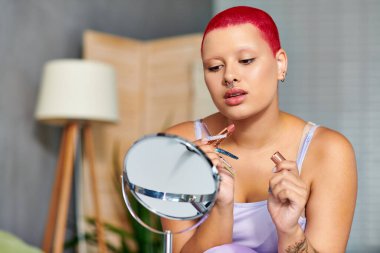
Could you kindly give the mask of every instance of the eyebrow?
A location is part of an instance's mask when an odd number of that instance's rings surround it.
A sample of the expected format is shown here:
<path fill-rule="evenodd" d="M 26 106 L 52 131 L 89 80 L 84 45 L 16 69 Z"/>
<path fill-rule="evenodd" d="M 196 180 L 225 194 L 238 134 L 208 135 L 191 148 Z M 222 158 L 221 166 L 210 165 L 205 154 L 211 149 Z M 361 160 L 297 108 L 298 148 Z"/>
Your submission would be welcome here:
<path fill-rule="evenodd" d="M 237 53 L 241 53 L 247 51 L 249 51 L 255 53 L 258 51 L 253 47 L 251 46 L 244 46 L 240 48 L 235 52 Z M 217 56 L 215 57 L 208 58 L 204 60 L 203 59 L 203 63 L 207 63 L 208 61 L 215 60 L 219 60 L 223 61 L 222 57 Z"/>
<path fill-rule="evenodd" d="M 256 52 L 257 50 L 256 51 L 254 47 L 247 46 L 245 46 L 236 51 L 239 53 L 246 51 L 251 51 Z"/>
<path fill-rule="evenodd" d="M 213 57 L 203 60 L 204 65 L 206 63 L 207 63 L 212 60 L 216 60 L 223 61 L 223 59 L 222 58 L 217 56 L 218 57 Z"/>

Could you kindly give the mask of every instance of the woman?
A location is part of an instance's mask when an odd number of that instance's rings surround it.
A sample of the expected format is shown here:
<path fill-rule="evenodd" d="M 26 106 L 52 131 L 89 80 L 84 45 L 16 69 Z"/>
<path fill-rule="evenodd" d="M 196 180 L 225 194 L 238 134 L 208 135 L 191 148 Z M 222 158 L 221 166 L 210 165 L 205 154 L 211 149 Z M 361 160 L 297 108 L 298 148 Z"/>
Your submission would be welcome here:
<path fill-rule="evenodd" d="M 287 68 L 287 54 L 281 47 L 276 25 L 268 14 L 255 8 L 241 6 L 228 9 L 216 15 L 209 23 L 205 30 L 201 48 L 205 80 L 213 101 L 218 109 L 217 113 L 195 122 L 185 122 L 169 128 L 167 132 L 191 139 L 204 151 L 217 167 L 222 178 L 217 200 L 207 220 L 197 229 L 174 237 L 173 248 L 176 252 L 344 252 L 346 247 L 352 222 L 357 192 L 357 181 L 355 155 L 352 146 L 344 136 L 330 129 L 311 123 L 280 110 L 278 103 L 278 83 L 285 80 Z M 234 132 L 218 146 L 235 154 L 240 159 L 234 160 L 215 151 L 215 146 L 206 140 L 208 135 L 215 135 L 222 129 L 234 123 Z M 191 226 L 195 221 L 175 221 L 162 219 L 163 228 L 175 231 Z M 286 158 L 275 165 L 270 158 L 277 150 Z M 228 170 L 228 163 L 233 169 Z"/>

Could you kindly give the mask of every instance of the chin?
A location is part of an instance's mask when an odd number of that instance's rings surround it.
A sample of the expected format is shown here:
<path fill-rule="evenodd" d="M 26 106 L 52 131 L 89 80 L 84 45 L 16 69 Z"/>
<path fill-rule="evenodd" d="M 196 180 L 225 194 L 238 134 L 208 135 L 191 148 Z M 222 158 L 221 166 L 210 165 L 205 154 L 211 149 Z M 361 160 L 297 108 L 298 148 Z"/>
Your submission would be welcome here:
<path fill-rule="evenodd" d="M 218 110 L 222 115 L 231 120 L 236 121 L 245 120 L 251 118 L 256 118 L 261 116 L 261 115 L 271 111 L 274 109 L 278 108 L 275 103 L 276 102 L 272 100 L 270 103 L 265 103 L 262 101 L 256 101 L 255 103 L 247 101 L 246 102 L 236 106 L 228 106 L 224 103 L 217 103 L 219 104 L 214 103 L 218 109 Z"/>
<path fill-rule="evenodd" d="M 219 108 L 219 112 L 227 118 L 234 121 L 238 121 L 247 119 L 255 115 L 255 113 L 251 111 L 249 113 L 248 111 L 237 107 L 233 108 L 229 107 L 231 108 Z"/>

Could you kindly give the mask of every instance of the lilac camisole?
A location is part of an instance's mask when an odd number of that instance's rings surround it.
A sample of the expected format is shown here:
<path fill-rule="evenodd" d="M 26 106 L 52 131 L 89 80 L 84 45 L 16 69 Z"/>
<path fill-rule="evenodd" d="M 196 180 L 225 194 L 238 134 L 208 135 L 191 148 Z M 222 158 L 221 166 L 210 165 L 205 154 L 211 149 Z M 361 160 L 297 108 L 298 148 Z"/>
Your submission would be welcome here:
<path fill-rule="evenodd" d="M 270 253 L 277 252 L 277 247 L 278 241 L 276 229 L 267 208 L 267 200 L 249 203 L 235 203 L 234 208 L 233 243 L 212 248 L 206 251 L 206 253 L 233 253 L 237 252 L 242 253 Z M 308 122 L 305 127 L 300 143 L 296 162 L 298 167 L 299 173 L 301 173 L 302 164 L 315 131 L 318 126 L 311 122 Z M 198 119 L 195 123 L 195 134 L 197 140 L 209 135 L 206 126 Z M 298 222 L 304 231 L 306 224 L 306 217 L 300 217 Z"/>

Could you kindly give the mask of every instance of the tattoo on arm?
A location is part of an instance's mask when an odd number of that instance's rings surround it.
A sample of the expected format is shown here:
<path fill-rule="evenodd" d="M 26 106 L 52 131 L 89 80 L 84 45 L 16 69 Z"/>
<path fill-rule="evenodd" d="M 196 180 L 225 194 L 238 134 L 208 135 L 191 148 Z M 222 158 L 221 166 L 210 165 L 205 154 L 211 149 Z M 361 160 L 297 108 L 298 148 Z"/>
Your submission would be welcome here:
<path fill-rule="evenodd" d="M 286 253 L 318 253 L 309 243 L 306 237 L 303 237 L 305 238 L 297 242 L 293 245 L 288 246 L 286 250 L 285 249 Z"/>

